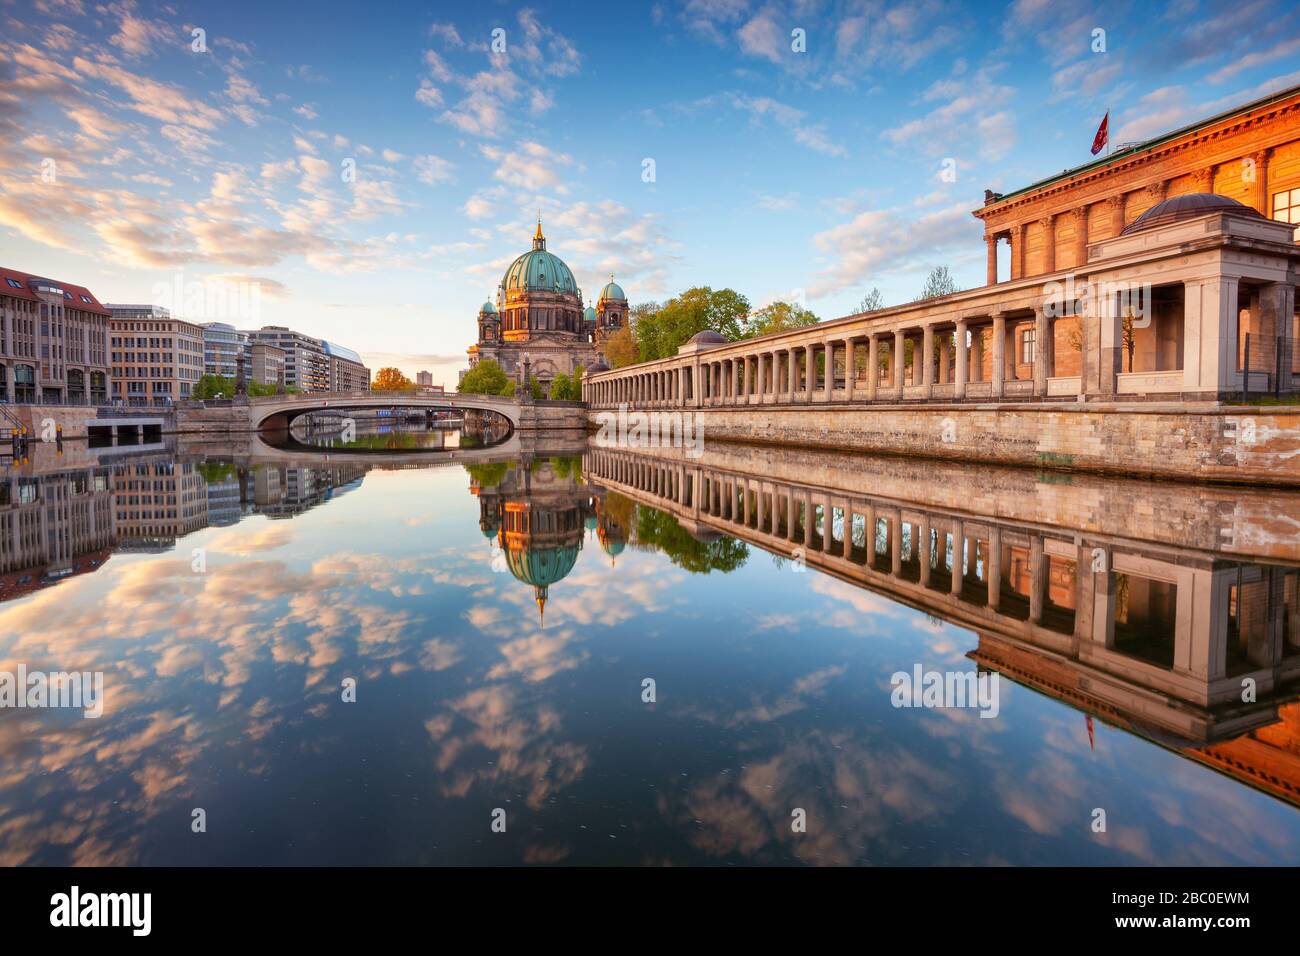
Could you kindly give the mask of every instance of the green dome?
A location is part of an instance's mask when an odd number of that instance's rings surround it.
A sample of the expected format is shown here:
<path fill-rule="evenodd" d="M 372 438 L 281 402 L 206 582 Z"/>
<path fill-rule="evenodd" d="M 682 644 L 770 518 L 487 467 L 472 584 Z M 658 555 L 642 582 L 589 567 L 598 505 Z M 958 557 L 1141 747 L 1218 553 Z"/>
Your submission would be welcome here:
<path fill-rule="evenodd" d="M 612 557 L 622 554 L 626 546 L 624 541 L 616 539 L 611 539 L 606 541 L 602 542 L 602 547 L 604 551 Z"/>
<path fill-rule="evenodd" d="M 611 281 L 604 286 L 600 294 L 600 299 L 616 299 L 625 300 L 626 296 L 623 290 L 618 284 L 613 281 L 611 276 Z"/>
<path fill-rule="evenodd" d="M 508 291 L 539 291 L 578 294 L 578 288 L 572 272 L 562 260 L 544 249 L 536 248 L 519 256 L 506 271 L 501 285 Z"/>
<path fill-rule="evenodd" d="M 584 311 L 584 321 L 594 323 L 597 321 L 597 314 L 594 308 L 589 305 Z"/>
<path fill-rule="evenodd" d="M 486 314 L 496 314 L 496 309 L 494 305 L 491 301 L 485 301 L 481 307 L 480 312 Z"/>
<path fill-rule="evenodd" d="M 513 576 L 524 583 L 542 587 L 546 587 L 563 579 L 575 567 L 580 547 L 572 545 L 563 547 L 515 550 L 507 550 L 507 564 Z"/>

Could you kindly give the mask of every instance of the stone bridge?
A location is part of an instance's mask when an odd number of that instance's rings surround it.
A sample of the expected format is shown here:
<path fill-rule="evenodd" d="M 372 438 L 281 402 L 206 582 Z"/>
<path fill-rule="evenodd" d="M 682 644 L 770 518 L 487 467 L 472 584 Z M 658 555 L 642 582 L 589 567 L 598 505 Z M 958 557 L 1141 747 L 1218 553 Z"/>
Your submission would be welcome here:
<path fill-rule="evenodd" d="M 306 393 L 248 398 L 248 428 L 253 431 L 286 428 L 300 415 L 326 411 L 399 408 L 412 409 L 464 410 L 469 409 L 494 412 L 507 419 L 515 431 L 525 424 L 524 405 L 515 399 L 498 396 L 458 394 L 426 395 L 367 391 L 335 393 Z"/>

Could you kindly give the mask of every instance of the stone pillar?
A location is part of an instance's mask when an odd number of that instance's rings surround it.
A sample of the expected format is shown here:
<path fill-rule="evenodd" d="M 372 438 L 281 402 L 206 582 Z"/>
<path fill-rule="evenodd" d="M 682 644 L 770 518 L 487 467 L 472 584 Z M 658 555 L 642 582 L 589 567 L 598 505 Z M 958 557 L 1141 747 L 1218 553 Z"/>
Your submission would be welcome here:
<path fill-rule="evenodd" d="M 807 345 L 805 349 L 806 380 L 805 385 L 805 401 L 811 403 L 813 399 L 813 395 L 815 391 L 815 348 L 811 345 Z"/>
<path fill-rule="evenodd" d="M 834 341 L 826 341 L 824 345 L 824 363 L 825 373 L 824 390 L 826 403 L 832 402 L 833 396 L 835 379 L 834 368 Z"/>
<path fill-rule="evenodd" d="M 989 608 L 996 610 L 1000 607 L 1001 569 L 1001 536 L 1000 529 L 996 527 L 990 527 L 989 548 L 985 563 L 985 570 L 987 581 L 987 600 Z"/>
<path fill-rule="evenodd" d="M 1030 573 L 1029 617 L 1030 623 L 1040 623 L 1042 619 L 1045 589 L 1047 581 L 1047 558 L 1044 552 L 1043 538 L 1039 535 L 1032 535 L 1030 542 Z"/>
<path fill-rule="evenodd" d="M 993 316 L 992 347 L 992 396 L 1001 398 L 1005 393 L 1006 367 L 1005 353 L 1006 349 L 1006 318 L 1004 313 L 996 312 Z"/>
<path fill-rule="evenodd" d="M 741 383 L 740 404 L 747 404 L 752 400 L 751 391 L 753 385 L 751 373 L 751 359 L 748 355 L 741 358 Z"/>
<path fill-rule="evenodd" d="M 879 338 L 874 332 L 868 335 L 867 378 L 866 396 L 868 401 L 872 401 L 876 399 L 879 373 L 878 365 L 879 361 Z"/>
<path fill-rule="evenodd" d="M 1044 254 L 1042 273 L 1050 273 L 1056 271 L 1056 248 L 1055 225 L 1055 214 L 1050 214 L 1039 219 L 1039 225 L 1042 233 Z"/>
<path fill-rule="evenodd" d="M 954 377 L 955 383 L 954 396 L 959 399 L 965 396 L 968 377 L 968 356 L 967 339 L 968 327 L 967 320 L 963 318 L 957 321 L 955 335 L 955 360 Z"/>
<path fill-rule="evenodd" d="M 955 596 L 960 596 L 962 592 L 965 569 L 965 539 L 963 523 L 959 520 L 952 523 L 952 538 L 951 581 L 950 592 Z"/>
<path fill-rule="evenodd" d="M 1016 280 L 1024 277 L 1026 224 L 1018 224 L 1012 227 L 1010 244 L 1011 248 L 1011 279 Z"/>
<path fill-rule="evenodd" d="M 1116 196 L 1111 196 L 1105 200 L 1110 219 L 1111 237 L 1118 236 L 1124 226 L 1125 196 L 1121 194 Z"/>
<path fill-rule="evenodd" d="M 904 380 L 905 334 L 904 330 L 899 329 L 894 331 L 894 344 L 891 359 L 894 375 L 894 385 L 901 398 Z"/>
<path fill-rule="evenodd" d="M 918 358 L 920 359 L 922 372 L 921 383 L 928 387 L 933 385 L 935 380 L 934 345 L 934 328 L 932 323 L 928 323 L 923 326 L 922 342 L 919 357 L 914 350 L 914 382 L 915 380 L 915 369 Z"/>
<path fill-rule="evenodd" d="M 890 548 L 891 576 L 898 577 L 901 573 L 901 566 L 902 562 L 901 553 L 902 542 L 901 525 L 901 513 L 895 509 L 888 518 L 888 532 Z"/>
<path fill-rule="evenodd" d="M 796 350 L 792 348 L 786 350 L 787 400 L 793 403 L 797 389 L 798 370 Z"/>
<path fill-rule="evenodd" d="M 1116 296 L 1113 292 L 1098 304 L 1100 313 L 1098 350 L 1097 355 L 1100 394 L 1110 397 L 1117 395 L 1118 375 L 1122 372 L 1124 355 L 1123 332 L 1123 318 L 1118 307 Z"/>
<path fill-rule="evenodd" d="M 938 367 L 935 380 L 940 384 L 946 384 L 950 383 L 949 370 L 950 364 L 952 364 L 953 334 L 945 332 L 939 339 L 939 346 Z"/>
<path fill-rule="evenodd" d="M 1048 356 L 1050 319 L 1044 306 L 1040 305 L 1034 308 L 1034 331 L 1033 375 L 1034 393 L 1038 396 L 1045 396 L 1047 392 L 1047 381 L 1050 363 Z"/>
<path fill-rule="evenodd" d="M 1071 211 L 1074 228 L 1074 254 L 1075 268 L 1082 268 L 1087 262 L 1088 225 L 1089 221 L 1089 207 L 1085 205 Z"/>
<path fill-rule="evenodd" d="M 919 584 L 924 588 L 929 588 L 931 579 L 931 524 L 929 514 L 923 511 L 915 545 L 917 552 L 919 572 Z"/>
<path fill-rule="evenodd" d="M 987 234 L 985 238 L 987 251 L 987 285 L 991 286 L 997 283 L 997 234 Z"/>
<path fill-rule="evenodd" d="M 1265 148 L 1252 153 L 1249 158 L 1253 163 L 1254 180 L 1250 203 L 1254 208 L 1267 218 L 1272 219 L 1273 213 L 1270 202 L 1268 164 L 1273 152 L 1272 148 Z"/>

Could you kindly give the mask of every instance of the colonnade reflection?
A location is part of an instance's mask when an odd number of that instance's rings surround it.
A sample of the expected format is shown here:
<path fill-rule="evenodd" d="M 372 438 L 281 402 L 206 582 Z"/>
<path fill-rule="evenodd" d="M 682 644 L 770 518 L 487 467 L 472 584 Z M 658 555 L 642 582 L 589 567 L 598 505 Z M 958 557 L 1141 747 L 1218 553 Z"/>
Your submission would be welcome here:
<path fill-rule="evenodd" d="M 699 460 L 608 449 L 591 450 L 584 458 L 584 474 L 599 487 L 668 513 L 694 536 L 725 534 L 977 633 L 973 660 L 1012 679 L 1300 803 L 1300 667 L 1300 542 L 1273 534 L 1272 520 L 1300 511 L 1296 496 L 1134 483 L 1074 480 L 1010 473 L 1004 495 L 977 472 L 937 465 L 913 474 L 914 463 L 884 459 L 821 462 L 816 452 L 743 451 L 734 447 Z M 1143 537 L 1133 534 L 1144 522 L 1123 517 L 1159 509 L 1166 522 Z M 806 480 L 780 476 L 783 471 L 807 476 Z M 1037 489 L 1014 487 L 1029 480 Z"/>

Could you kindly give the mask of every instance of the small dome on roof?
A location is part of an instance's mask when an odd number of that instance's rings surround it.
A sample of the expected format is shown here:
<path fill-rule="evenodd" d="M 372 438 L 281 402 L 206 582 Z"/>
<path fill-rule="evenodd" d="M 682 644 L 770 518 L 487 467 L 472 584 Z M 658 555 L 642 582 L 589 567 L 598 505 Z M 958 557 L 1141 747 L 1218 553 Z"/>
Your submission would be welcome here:
<path fill-rule="evenodd" d="M 619 285 L 613 281 L 613 275 L 611 274 L 610 279 L 611 281 L 602 288 L 599 299 L 604 300 L 626 300 L 626 296 L 623 289 Z"/>
<path fill-rule="evenodd" d="M 479 311 L 483 314 L 496 314 L 496 309 L 493 303 L 489 300 L 484 302 Z"/>
<path fill-rule="evenodd" d="M 1211 193 L 1193 193 L 1178 196 L 1165 200 L 1150 208 L 1122 230 L 1120 235 L 1127 235 L 1153 228 L 1217 212 L 1230 212 L 1263 218 L 1259 212 L 1230 197 Z"/>
<path fill-rule="evenodd" d="M 693 335 L 688 342 L 698 344 L 725 344 L 727 339 L 719 333 L 711 329 L 707 329 Z"/>
<path fill-rule="evenodd" d="M 584 311 L 584 321 L 594 323 L 596 322 L 598 317 L 596 311 L 592 306 L 588 305 Z"/>
<path fill-rule="evenodd" d="M 610 367 L 606 363 L 603 357 L 598 357 L 595 362 L 586 370 L 588 374 L 592 374 L 609 371 Z"/>

